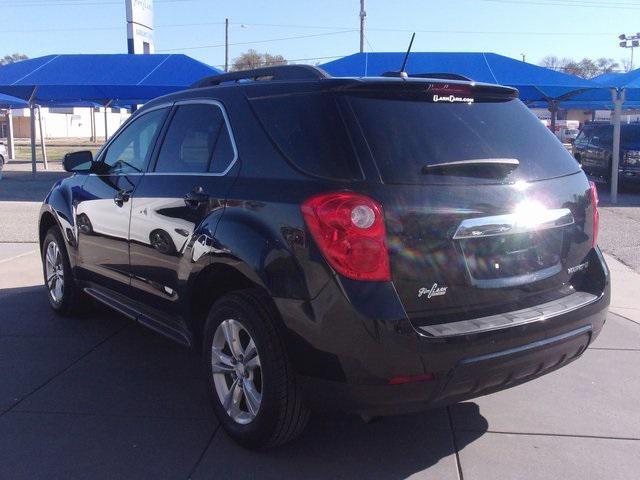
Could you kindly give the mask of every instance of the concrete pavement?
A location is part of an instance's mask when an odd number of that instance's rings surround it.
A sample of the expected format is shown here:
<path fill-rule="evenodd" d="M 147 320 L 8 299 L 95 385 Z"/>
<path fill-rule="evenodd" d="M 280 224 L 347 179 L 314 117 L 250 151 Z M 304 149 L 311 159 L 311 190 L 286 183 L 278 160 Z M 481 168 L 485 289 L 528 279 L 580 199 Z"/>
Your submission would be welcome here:
<path fill-rule="evenodd" d="M 601 336 L 580 360 L 533 382 L 461 404 L 417 415 L 386 418 L 368 425 L 355 418 L 314 418 L 305 434 L 296 442 L 273 451 L 256 453 L 243 450 L 228 439 L 214 418 L 199 363 L 191 352 L 106 310 L 98 309 L 85 318 L 59 318 L 47 308 L 36 244 L 2 244 L 0 260 L 0 472 L 0 478 L 281 478 L 285 477 L 330 478 L 539 479 L 634 478 L 640 467 L 640 412 L 636 407 L 640 389 L 640 324 L 629 319 L 640 313 L 640 299 L 624 292 L 626 285 L 639 284 L 640 276 L 609 256 L 614 285 L 612 312 Z"/>

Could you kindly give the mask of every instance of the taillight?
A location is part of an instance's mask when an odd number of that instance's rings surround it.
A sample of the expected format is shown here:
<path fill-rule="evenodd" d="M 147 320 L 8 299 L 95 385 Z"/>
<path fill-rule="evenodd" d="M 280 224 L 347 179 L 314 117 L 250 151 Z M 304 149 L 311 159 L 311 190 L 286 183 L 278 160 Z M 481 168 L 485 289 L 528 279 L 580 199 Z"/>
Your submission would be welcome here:
<path fill-rule="evenodd" d="M 592 220 L 593 228 L 592 247 L 595 247 L 597 245 L 597 241 L 599 228 L 599 218 L 598 205 L 599 201 L 596 184 L 592 181 L 590 181 L 590 192 L 592 208 L 593 216 L 593 222 Z"/>
<path fill-rule="evenodd" d="M 390 270 L 382 205 L 364 195 L 352 192 L 334 192 L 311 197 L 303 203 L 301 208 L 307 227 L 327 261 L 337 272 L 350 279 L 372 281 L 390 281 Z"/>

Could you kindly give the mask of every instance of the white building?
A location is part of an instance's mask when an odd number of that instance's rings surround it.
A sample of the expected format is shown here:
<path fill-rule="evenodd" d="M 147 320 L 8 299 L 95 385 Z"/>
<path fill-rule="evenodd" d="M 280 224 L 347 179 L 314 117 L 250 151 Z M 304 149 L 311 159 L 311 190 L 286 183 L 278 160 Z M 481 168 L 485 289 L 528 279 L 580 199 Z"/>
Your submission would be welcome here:
<path fill-rule="evenodd" d="M 100 107 L 93 108 L 81 107 L 73 107 L 71 108 L 41 108 L 43 133 L 45 139 L 62 138 L 91 138 L 95 137 L 104 138 L 105 126 L 104 108 Z M 14 138 L 30 138 L 30 109 L 13 109 L 13 116 Z M 107 108 L 107 119 L 108 135 L 113 134 L 130 115 L 129 111 L 125 109 Z"/>

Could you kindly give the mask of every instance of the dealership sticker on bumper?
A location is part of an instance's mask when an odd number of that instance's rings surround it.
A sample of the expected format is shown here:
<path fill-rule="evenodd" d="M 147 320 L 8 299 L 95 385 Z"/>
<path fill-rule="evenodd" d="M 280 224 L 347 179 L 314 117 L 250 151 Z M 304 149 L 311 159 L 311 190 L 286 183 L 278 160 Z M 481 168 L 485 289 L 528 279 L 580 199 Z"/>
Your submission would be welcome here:
<path fill-rule="evenodd" d="M 441 296 L 446 294 L 447 288 L 446 286 L 441 286 L 439 287 L 437 283 L 434 283 L 430 289 L 423 287 L 419 289 L 418 294 L 418 298 L 423 297 L 421 296 L 427 295 L 427 300 L 435 296 Z"/>

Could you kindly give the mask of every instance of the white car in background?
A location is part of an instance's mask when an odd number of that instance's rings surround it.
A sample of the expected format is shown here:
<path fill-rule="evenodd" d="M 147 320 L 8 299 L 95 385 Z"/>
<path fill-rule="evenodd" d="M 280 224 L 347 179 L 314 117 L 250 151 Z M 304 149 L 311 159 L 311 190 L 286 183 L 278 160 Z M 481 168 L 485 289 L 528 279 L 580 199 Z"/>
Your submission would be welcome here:
<path fill-rule="evenodd" d="M 8 160 L 7 152 L 5 144 L 0 142 L 0 180 L 2 177 L 2 171 L 5 164 Z"/>

